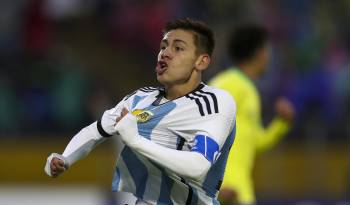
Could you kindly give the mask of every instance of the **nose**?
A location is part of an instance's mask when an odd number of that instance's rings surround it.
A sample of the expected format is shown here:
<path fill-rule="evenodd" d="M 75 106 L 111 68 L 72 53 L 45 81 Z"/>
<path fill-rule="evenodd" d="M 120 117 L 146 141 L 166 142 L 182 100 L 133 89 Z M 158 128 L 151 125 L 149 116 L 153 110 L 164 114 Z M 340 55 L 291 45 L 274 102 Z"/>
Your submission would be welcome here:
<path fill-rule="evenodd" d="M 161 60 L 162 59 L 166 59 L 166 58 L 170 59 L 171 57 L 171 52 L 169 47 L 167 47 L 163 49 L 160 53 Z"/>

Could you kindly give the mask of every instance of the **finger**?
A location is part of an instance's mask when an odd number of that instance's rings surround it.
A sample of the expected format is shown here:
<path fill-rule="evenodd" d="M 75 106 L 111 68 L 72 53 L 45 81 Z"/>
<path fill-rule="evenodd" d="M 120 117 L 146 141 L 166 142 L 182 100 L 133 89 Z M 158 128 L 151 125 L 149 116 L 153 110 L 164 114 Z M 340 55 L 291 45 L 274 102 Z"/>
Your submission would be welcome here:
<path fill-rule="evenodd" d="M 121 115 L 124 116 L 129 112 L 125 107 L 122 109 L 122 111 Z"/>
<path fill-rule="evenodd" d="M 57 169 L 56 165 L 53 163 L 51 163 L 50 166 L 51 171 L 56 171 Z"/>
<path fill-rule="evenodd" d="M 65 166 L 64 161 L 58 158 L 54 158 L 53 157 L 52 162 L 56 167 L 61 167 Z"/>
<path fill-rule="evenodd" d="M 52 158 L 54 159 L 51 162 L 50 167 L 52 171 L 63 171 L 61 170 L 65 171 L 66 167 L 65 169 L 65 165 L 64 162 L 60 159 L 56 158 Z"/>
<path fill-rule="evenodd" d="M 65 165 L 63 160 L 59 160 L 58 163 L 59 166 L 64 167 Z"/>
<path fill-rule="evenodd" d="M 55 178 L 56 177 L 59 175 L 57 172 L 51 172 L 51 176 Z"/>
<path fill-rule="evenodd" d="M 121 115 L 120 116 L 116 118 L 116 122 L 118 122 L 127 114 L 128 114 L 129 111 L 124 107 L 122 110 Z"/>
<path fill-rule="evenodd" d="M 63 173 L 65 170 L 63 170 L 58 168 L 54 170 L 51 170 L 51 175 L 54 177 L 56 177 Z"/>
<path fill-rule="evenodd" d="M 51 161 L 52 162 L 56 164 L 60 161 L 61 161 L 59 158 L 55 157 L 53 157 Z"/>
<path fill-rule="evenodd" d="M 122 116 L 116 118 L 116 122 L 119 122 L 122 118 Z"/>
<path fill-rule="evenodd" d="M 58 172 L 62 172 L 66 170 L 64 166 L 58 166 L 57 169 Z"/>

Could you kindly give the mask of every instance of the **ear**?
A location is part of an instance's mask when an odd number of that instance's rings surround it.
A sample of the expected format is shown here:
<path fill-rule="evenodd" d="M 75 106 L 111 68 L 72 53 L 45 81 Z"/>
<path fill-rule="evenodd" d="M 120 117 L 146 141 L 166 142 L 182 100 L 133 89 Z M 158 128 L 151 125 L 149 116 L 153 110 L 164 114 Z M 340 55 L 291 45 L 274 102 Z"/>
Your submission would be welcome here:
<path fill-rule="evenodd" d="M 195 63 L 195 68 L 200 71 L 202 71 L 206 69 L 209 65 L 211 61 L 211 59 L 209 55 L 207 54 L 203 54 L 199 55 Z"/>

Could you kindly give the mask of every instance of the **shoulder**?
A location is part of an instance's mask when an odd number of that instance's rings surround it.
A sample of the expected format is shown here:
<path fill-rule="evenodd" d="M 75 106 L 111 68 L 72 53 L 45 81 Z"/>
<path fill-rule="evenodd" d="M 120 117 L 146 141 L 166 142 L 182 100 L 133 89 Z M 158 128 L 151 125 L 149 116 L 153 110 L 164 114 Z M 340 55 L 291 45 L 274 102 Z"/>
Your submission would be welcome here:
<path fill-rule="evenodd" d="M 162 87 L 158 87 L 146 86 L 148 87 L 143 87 L 136 90 L 125 96 L 123 100 L 125 101 L 131 99 L 136 96 L 142 97 L 147 96 L 153 94 L 160 94 L 158 93 L 163 92 L 163 88 Z"/>
<path fill-rule="evenodd" d="M 137 91 L 141 93 L 150 93 L 164 89 L 160 87 L 155 87 L 149 86 L 147 87 L 143 87 L 138 89 Z"/>
<path fill-rule="evenodd" d="M 226 91 L 222 89 L 211 86 L 205 85 L 203 82 L 197 89 L 186 95 L 187 96 L 185 97 L 196 103 L 199 108 L 199 109 L 201 116 L 204 116 L 214 114 L 219 114 L 228 113 L 230 114 L 235 113 L 236 107 L 236 105 L 232 95 L 231 95 Z"/>

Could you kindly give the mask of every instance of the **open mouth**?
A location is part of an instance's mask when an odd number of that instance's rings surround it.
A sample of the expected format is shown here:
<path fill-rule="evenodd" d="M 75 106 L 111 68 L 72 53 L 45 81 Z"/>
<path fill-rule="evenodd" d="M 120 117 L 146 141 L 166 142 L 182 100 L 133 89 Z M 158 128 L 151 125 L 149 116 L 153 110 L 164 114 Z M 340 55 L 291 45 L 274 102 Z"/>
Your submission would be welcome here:
<path fill-rule="evenodd" d="M 159 61 L 158 60 L 157 65 L 155 70 L 158 75 L 160 75 L 164 73 L 167 69 L 168 68 L 168 64 L 164 61 Z"/>

